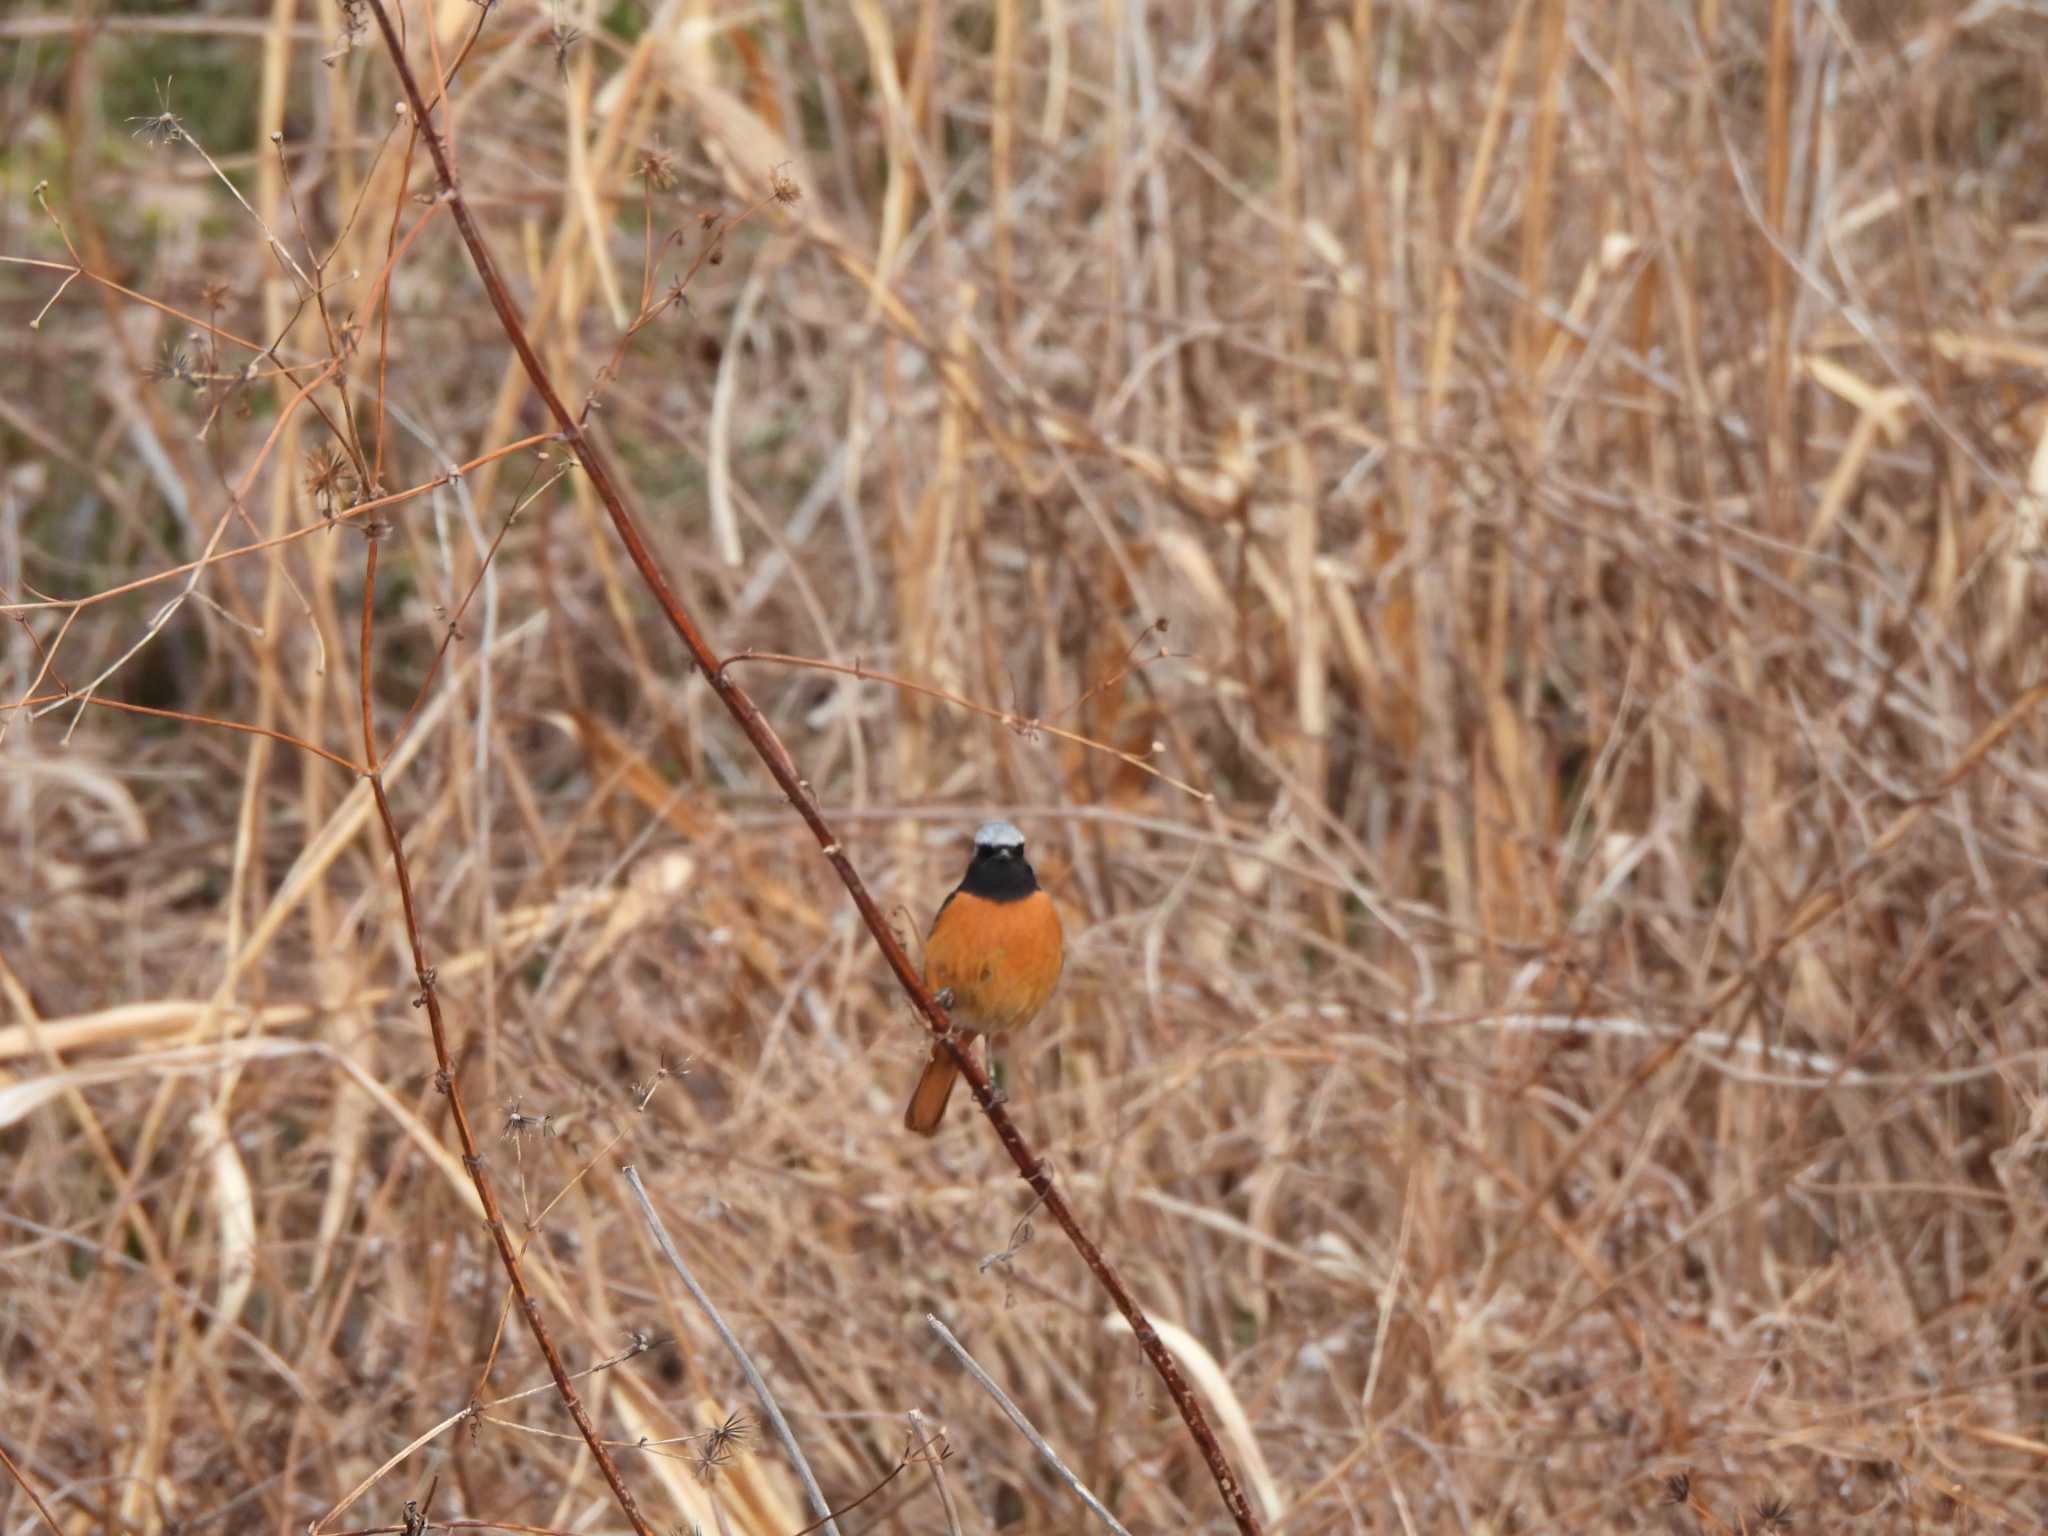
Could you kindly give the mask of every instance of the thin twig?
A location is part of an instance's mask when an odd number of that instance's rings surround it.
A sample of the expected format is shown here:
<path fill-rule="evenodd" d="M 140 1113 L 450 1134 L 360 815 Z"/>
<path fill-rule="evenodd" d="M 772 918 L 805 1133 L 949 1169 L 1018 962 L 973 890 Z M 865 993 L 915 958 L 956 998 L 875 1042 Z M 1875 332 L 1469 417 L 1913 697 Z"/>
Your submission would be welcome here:
<path fill-rule="evenodd" d="M 460 1091 L 457 1072 L 451 1056 L 435 974 L 427 959 L 402 840 L 379 771 L 367 776 L 394 865 L 406 932 L 420 989 L 414 1003 L 427 1013 L 438 1072 L 437 1083 L 447 1096 L 467 1172 L 484 1210 L 487 1227 L 509 1280 L 520 1311 L 547 1364 L 561 1399 L 586 1441 L 614 1497 L 638 1536 L 653 1536 L 653 1532 L 577 1394 L 526 1278 L 487 1172 Z"/>
<path fill-rule="evenodd" d="M 283 745 L 303 750 L 358 776 L 365 772 L 360 764 L 312 742 L 275 728 L 212 716 L 91 696 L 83 701 L 93 706 L 126 713 L 264 737 Z M 0 703 L 0 714 L 22 710 L 36 711 L 50 708 L 78 697 L 68 689 L 56 693 L 33 695 L 8 703 Z"/>
<path fill-rule="evenodd" d="M 880 1494 L 910 1465 L 910 1457 L 907 1453 L 877 1483 L 851 1502 L 827 1516 L 795 1531 L 789 1536 L 807 1536 L 824 1528 L 828 1520 L 849 1513 Z"/>
<path fill-rule="evenodd" d="M 932 1446 L 936 1442 L 936 1450 L 927 1457 L 933 1471 L 933 1485 L 939 1496 L 949 1532 L 956 1536 L 960 1529 L 959 1514 L 944 1475 L 944 1463 L 949 1449 L 942 1436 L 927 1433 L 922 1412 L 913 1408 L 906 1412 L 914 1435 L 921 1446 Z"/>
<path fill-rule="evenodd" d="M 454 1427 L 468 1421 L 492 1422 L 508 1428 L 530 1430 L 531 1426 L 490 1418 L 489 1410 L 502 1407 L 555 1389 L 553 1382 L 520 1390 L 486 1403 L 470 1403 L 426 1430 L 388 1458 L 315 1521 L 309 1529 L 309 1536 L 322 1536 L 323 1528 L 351 1508 L 361 1497 L 417 1451 Z M 637 1344 L 610 1357 L 600 1360 L 576 1373 L 574 1380 L 595 1375 L 643 1352 Z M 444 1529 L 460 1523 L 438 1522 Z"/>
<path fill-rule="evenodd" d="M 1056 1474 L 1105 1525 L 1120 1536 L 1130 1536 L 1129 1532 L 1079 1479 L 994 1379 L 965 1349 L 946 1325 L 935 1315 L 927 1313 L 925 1321 L 961 1364 L 1040 1454 Z"/>
<path fill-rule="evenodd" d="M 450 482 L 454 478 L 533 445 L 553 440 L 557 434 L 551 432 L 530 435 L 481 455 L 449 471 L 409 487 L 338 511 L 330 518 L 258 542 L 221 551 L 77 598 L 40 597 L 30 602 L 0 602 L 0 614 L 61 610 L 74 613 L 158 583 L 286 545 L 361 519 L 379 510 L 412 500 Z"/>
<path fill-rule="evenodd" d="M 1204 803 L 1212 803 L 1216 797 L 1153 766 L 1141 756 L 1102 741 L 1053 725 L 1045 718 L 1003 710 L 945 690 L 863 666 L 782 653 L 747 650 L 727 658 L 721 666 L 728 668 L 742 662 L 764 662 L 831 673 L 866 681 L 880 682 L 907 692 L 933 698 L 987 717 L 1022 736 L 1050 735 L 1088 749 L 1102 752 Z"/>
<path fill-rule="evenodd" d="M 40 1495 L 6 1451 L 4 1446 L 0 1446 L 0 1462 L 28 1496 L 45 1522 L 56 1536 L 63 1536 L 63 1528 L 56 1522 Z"/>
<path fill-rule="evenodd" d="M 745 1349 L 683 1261 L 652 1204 L 636 1168 L 629 1165 L 622 1170 L 640 1208 L 644 1220 L 662 1254 L 703 1311 L 740 1368 L 789 1457 L 818 1518 L 813 1528 L 839 1535 L 830 1507 L 774 1396 Z"/>

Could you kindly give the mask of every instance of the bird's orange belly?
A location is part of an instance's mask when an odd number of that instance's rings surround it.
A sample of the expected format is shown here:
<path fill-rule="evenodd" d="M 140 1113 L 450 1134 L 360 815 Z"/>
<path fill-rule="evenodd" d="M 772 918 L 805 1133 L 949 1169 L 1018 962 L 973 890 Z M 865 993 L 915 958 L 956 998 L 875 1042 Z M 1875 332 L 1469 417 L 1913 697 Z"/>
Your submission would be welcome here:
<path fill-rule="evenodd" d="M 953 993 L 952 1017 L 959 1028 L 992 1035 L 1023 1026 L 1044 1006 L 1058 981 L 1063 963 L 1062 931 L 1056 908 L 1044 891 L 1038 891 L 1018 901 L 994 902 L 960 892 L 946 905 L 926 946 L 926 981 L 934 991 L 949 990 Z"/>

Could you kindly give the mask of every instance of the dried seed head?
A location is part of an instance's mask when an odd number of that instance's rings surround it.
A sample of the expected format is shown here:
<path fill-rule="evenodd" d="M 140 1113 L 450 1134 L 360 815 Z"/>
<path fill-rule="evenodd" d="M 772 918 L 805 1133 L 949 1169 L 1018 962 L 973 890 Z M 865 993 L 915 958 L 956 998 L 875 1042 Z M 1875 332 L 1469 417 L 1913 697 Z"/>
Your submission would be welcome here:
<path fill-rule="evenodd" d="M 638 160 L 635 173 L 653 191 L 667 191 L 674 187 L 678 180 L 674 155 L 664 147 L 657 146 L 642 152 Z"/>

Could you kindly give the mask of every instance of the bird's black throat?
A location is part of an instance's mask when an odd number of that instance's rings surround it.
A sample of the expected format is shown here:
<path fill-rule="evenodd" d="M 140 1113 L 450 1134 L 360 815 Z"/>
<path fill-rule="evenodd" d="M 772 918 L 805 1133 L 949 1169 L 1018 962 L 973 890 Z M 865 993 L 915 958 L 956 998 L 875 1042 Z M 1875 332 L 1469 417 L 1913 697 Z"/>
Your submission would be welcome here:
<path fill-rule="evenodd" d="M 981 899 L 998 902 L 1006 902 L 1024 899 L 1040 889 L 1035 874 L 1020 848 L 1010 849 L 978 848 L 960 885 L 959 890 Z"/>

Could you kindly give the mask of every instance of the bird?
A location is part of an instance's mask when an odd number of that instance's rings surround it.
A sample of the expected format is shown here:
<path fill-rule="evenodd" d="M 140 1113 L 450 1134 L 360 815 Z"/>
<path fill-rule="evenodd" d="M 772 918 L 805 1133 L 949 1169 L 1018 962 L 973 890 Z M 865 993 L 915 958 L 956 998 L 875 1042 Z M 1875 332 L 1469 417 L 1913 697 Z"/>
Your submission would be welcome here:
<path fill-rule="evenodd" d="M 1063 934 L 1057 908 L 1038 882 L 1026 855 L 1024 834 L 1006 821 L 991 821 L 978 828 L 966 873 L 936 913 L 925 946 L 925 983 L 948 1011 L 956 1030 L 989 1037 L 992 1052 L 995 1036 L 1026 1026 L 1050 999 L 1063 969 Z M 904 1116 L 905 1129 L 929 1137 L 937 1132 L 960 1068 L 948 1050 L 935 1040 Z"/>

